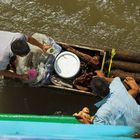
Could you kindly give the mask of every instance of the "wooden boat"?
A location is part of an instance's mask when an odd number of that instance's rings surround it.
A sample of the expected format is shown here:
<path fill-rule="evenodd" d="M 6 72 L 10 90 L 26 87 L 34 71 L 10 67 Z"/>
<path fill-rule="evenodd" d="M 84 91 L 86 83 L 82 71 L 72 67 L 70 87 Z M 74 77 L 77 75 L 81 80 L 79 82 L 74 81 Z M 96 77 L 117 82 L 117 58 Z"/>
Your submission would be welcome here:
<path fill-rule="evenodd" d="M 100 98 L 94 95 L 90 90 L 88 91 L 80 90 L 74 87 L 74 86 L 71 88 L 63 86 L 59 86 L 52 84 L 48 85 L 47 87 L 35 88 L 30 87 L 26 86 L 21 86 L 18 84 L 19 80 L 14 86 L 12 85 L 10 86 L 11 82 L 4 85 L 7 85 L 1 89 L 5 92 L 4 94 L 0 94 L 0 112 L 3 113 L 12 113 L 33 114 L 48 114 L 71 115 L 76 112 L 79 111 L 85 106 L 89 107 L 92 111 L 93 113 L 97 111 L 94 105 Z M 119 76 L 123 79 L 127 76 L 133 76 L 140 85 L 140 74 L 139 70 L 140 60 L 139 53 L 129 52 L 124 52 L 116 51 L 115 57 L 111 59 L 111 50 L 98 49 L 84 45 L 73 45 L 60 42 L 57 43 L 64 49 L 65 51 L 67 46 L 67 48 L 71 47 L 78 51 L 88 55 L 92 57 L 96 54 L 97 54 L 101 57 L 100 64 L 98 68 L 99 69 L 103 71 L 108 75 L 109 63 L 110 65 L 111 60 L 113 61 L 110 72 L 110 76 Z M 139 96 L 135 99 L 137 99 L 138 103 L 140 103 L 140 98 Z M 85 60 L 80 58 L 81 62 Z M 93 71 L 96 69 L 94 67 Z M 90 68 L 91 64 L 89 64 Z M 16 88 L 14 87 L 16 84 Z M 27 91 L 29 92 L 24 92 Z M 18 98 L 18 103 L 17 101 Z"/>
<path fill-rule="evenodd" d="M 91 125 L 79 124 L 76 119 L 71 117 L 65 116 L 66 117 L 48 116 L 27 115 L 6 114 L 1 114 L 0 117 L 0 128 L 2 128 L 0 131 L 0 139 L 6 139 L 10 140 L 17 139 L 31 140 L 33 139 L 50 140 L 48 139 L 54 140 L 59 139 L 64 140 L 70 140 L 68 139 L 75 140 L 98 140 L 102 139 L 109 140 L 123 140 L 133 140 L 137 135 L 136 136 L 137 129 L 133 127 L 121 126 Z"/>
<path fill-rule="evenodd" d="M 124 80 L 126 76 L 130 76 L 134 78 L 139 85 L 140 85 L 140 60 L 139 53 L 133 52 L 118 51 L 114 49 L 111 50 L 99 49 L 88 46 L 79 45 L 75 45 L 67 44 L 62 42 L 58 42 L 58 43 L 63 49 L 63 51 L 69 51 L 74 53 L 80 57 L 81 63 L 88 63 L 87 67 L 85 68 L 90 69 L 88 72 L 93 72 L 93 74 L 95 70 L 100 70 L 104 72 L 108 77 L 115 77 L 117 76 Z M 64 86 L 60 86 L 52 84 L 49 85 L 49 87 L 56 89 L 63 89 L 65 92 L 70 91 L 77 94 L 84 94 L 94 96 L 94 98 L 96 98 L 95 94 L 90 91 L 90 89 L 88 90 L 80 90 L 75 87 L 73 83 L 71 84 L 73 84 L 71 88 Z M 99 64 L 97 65 L 90 62 L 89 63 L 89 59 L 82 58 L 85 57 L 90 57 L 94 59 L 94 56 L 99 56 L 100 60 L 99 59 Z M 138 96 L 137 98 L 138 102 L 140 102 L 140 98 Z M 128 90 L 130 88 L 126 85 L 125 85 Z M 78 53 L 82 53 L 82 57 L 81 54 Z M 75 77 L 73 78 L 78 78 L 76 77 Z M 79 73 L 78 75 L 80 75 Z"/>
<path fill-rule="evenodd" d="M 56 89 L 61 89 L 64 91 L 70 91 L 74 93 L 77 93 L 90 95 L 95 96 L 95 94 L 91 92 L 89 85 L 91 78 L 95 75 L 94 71 L 96 70 L 100 70 L 104 72 L 106 76 L 111 77 L 119 76 L 122 80 L 127 76 L 132 76 L 139 84 L 140 82 L 140 60 L 139 53 L 129 52 L 116 51 L 115 49 L 109 50 L 102 49 L 91 47 L 84 45 L 76 45 L 68 44 L 61 42 L 57 42 L 57 43 L 51 38 L 43 34 L 36 33 L 32 36 L 42 43 L 46 42 L 44 43 L 51 45 L 52 47 L 47 54 L 53 54 L 53 57 L 50 57 L 51 61 L 51 63 L 47 62 L 47 57 L 44 57 L 45 61 L 39 57 L 42 53 L 41 51 L 40 53 L 36 51 L 39 55 L 34 55 L 40 59 L 38 60 L 32 56 L 34 52 L 31 52 L 31 60 L 27 55 L 26 59 L 27 63 L 21 65 L 27 65 L 28 68 L 33 67 L 37 67 L 38 73 L 38 77 L 36 79 L 40 76 L 39 80 L 38 81 L 34 83 L 43 86 L 47 86 L 55 90 Z M 52 72 L 53 67 L 56 71 L 55 67 L 55 62 L 53 66 L 54 59 L 55 60 L 57 60 L 56 56 L 61 52 L 59 51 L 64 52 L 68 51 L 74 53 L 79 58 L 80 68 L 79 72 L 75 75 L 69 78 L 64 78 L 62 75 L 62 77 L 55 71 Z M 45 69 L 49 70 L 47 74 L 45 72 L 44 75 L 48 75 L 43 80 L 43 76 L 39 73 L 38 64 L 39 66 L 41 61 L 45 65 L 46 65 Z M 35 61 L 40 61 L 35 65 L 33 65 L 34 61 L 33 59 L 35 59 Z M 29 71 L 22 71 L 24 72 L 19 74 L 22 74 Z M 48 76 L 50 72 L 51 74 L 51 78 Z M 34 47 L 30 46 L 32 51 Z M 50 84 L 48 79 L 51 79 L 51 82 Z M 72 67 L 75 67 L 76 63 L 75 66 L 73 63 Z M 61 71 L 60 67 L 58 71 Z M 48 63 L 49 66 L 47 67 L 47 63 Z M 47 82 L 42 82 L 42 81 L 46 81 Z M 66 61 L 66 59 L 62 62 Z M 62 67 L 66 67 L 68 66 L 64 66 Z M 43 54 L 42 56 L 46 55 Z M 75 68 L 70 68 L 73 69 Z"/>

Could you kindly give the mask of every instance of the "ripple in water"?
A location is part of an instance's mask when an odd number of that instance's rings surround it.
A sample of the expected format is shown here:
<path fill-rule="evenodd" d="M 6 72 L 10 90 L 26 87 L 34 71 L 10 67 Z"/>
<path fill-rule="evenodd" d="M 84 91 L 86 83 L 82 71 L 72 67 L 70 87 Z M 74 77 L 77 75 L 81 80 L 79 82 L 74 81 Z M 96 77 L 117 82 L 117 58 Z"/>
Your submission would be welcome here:
<path fill-rule="evenodd" d="M 13 1 L 11 0 L 0 0 L 0 3 L 7 4 L 9 4 Z"/>

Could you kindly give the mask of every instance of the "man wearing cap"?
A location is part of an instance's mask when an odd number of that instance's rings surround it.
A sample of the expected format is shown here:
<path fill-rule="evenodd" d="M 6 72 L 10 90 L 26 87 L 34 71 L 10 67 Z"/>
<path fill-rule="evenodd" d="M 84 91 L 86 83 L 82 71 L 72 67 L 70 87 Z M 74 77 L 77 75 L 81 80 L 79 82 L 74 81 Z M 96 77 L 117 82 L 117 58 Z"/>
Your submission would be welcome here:
<path fill-rule="evenodd" d="M 93 121 L 87 121 L 85 117 L 81 116 L 75 116 L 83 119 L 82 122 L 87 123 L 101 124 L 108 125 L 124 125 L 131 126 L 140 127 L 140 105 L 138 105 L 134 98 L 140 91 L 140 88 L 132 77 L 125 77 L 127 78 L 123 81 L 131 88 L 127 91 L 126 89 L 121 81 L 119 77 L 114 78 L 106 78 L 102 72 L 96 70 L 97 76 L 92 78 L 90 85 L 94 93 L 99 94 L 97 95 L 101 97 L 101 100 L 94 105 L 98 108 L 98 109 L 94 117 Z"/>
<path fill-rule="evenodd" d="M 28 80 L 28 75 L 25 74 L 19 75 L 14 72 L 9 72 L 11 71 L 6 70 L 8 65 L 10 62 L 11 58 L 18 55 L 18 56 L 22 57 L 27 55 L 30 51 L 30 49 L 27 43 L 28 42 L 42 49 L 42 50 L 46 50 L 51 47 L 50 46 L 44 45 L 37 41 L 37 40 L 30 36 L 28 37 L 20 33 L 17 33 L 5 31 L 0 31 L 0 76 L 3 76 L 13 78 L 17 78 L 25 80 Z"/>

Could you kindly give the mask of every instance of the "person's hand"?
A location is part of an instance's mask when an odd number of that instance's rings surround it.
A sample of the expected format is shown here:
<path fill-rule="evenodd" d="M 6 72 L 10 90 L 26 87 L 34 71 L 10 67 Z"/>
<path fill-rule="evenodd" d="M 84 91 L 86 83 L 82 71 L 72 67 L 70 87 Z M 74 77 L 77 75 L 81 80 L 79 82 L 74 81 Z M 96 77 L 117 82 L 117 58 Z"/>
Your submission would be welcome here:
<path fill-rule="evenodd" d="M 102 78 L 106 77 L 105 76 L 103 72 L 99 70 L 96 70 L 95 72 L 97 75 L 98 76 Z"/>
<path fill-rule="evenodd" d="M 133 77 L 126 77 L 124 80 L 124 81 L 130 88 L 135 90 L 140 91 L 140 89 L 138 85 L 134 79 Z"/>
<path fill-rule="evenodd" d="M 53 47 L 52 46 L 48 45 L 43 45 L 42 48 L 45 53 L 49 48 Z"/>
<path fill-rule="evenodd" d="M 93 119 L 95 118 L 90 116 L 90 112 L 88 108 L 86 107 L 85 107 L 82 109 L 83 110 L 78 113 L 74 113 L 73 116 L 81 122 L 85 124 L 89 124 L 93 123 Z"/>
<path fill-rule="evenodd" d="M 29 78 L 28 74 L 21 74 L 23 75 L 19 75 L 19 79 L 24 80 L 29 80 Z"/>

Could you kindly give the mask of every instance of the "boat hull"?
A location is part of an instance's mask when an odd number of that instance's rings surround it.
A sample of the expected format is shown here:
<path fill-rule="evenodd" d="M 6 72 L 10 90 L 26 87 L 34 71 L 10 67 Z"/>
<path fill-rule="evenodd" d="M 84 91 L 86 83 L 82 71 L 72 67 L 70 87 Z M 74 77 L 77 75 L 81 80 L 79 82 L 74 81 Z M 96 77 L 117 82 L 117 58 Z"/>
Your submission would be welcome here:
<path fill-rule="evenodd" d="M 132 138 L 134 134 L 137 130 L 135 128 L 123 126 L 107 126 L 103 125 L 99 126 L 95 125 L 73 124 L 64 123 L 66 124 L 60 123 L 53 123 L 43 122 L 17 121 L 8 121 L 3 120 L 5 121 L 0 121 L 0 128 L 2 128 L 0 131 L 0 138 L 3 139 L 14 139 L 14 140 L 18 139 L 31 140 L 31 139 L 46 140 L 99 140 L 103 139 L 108 140 L 131 140 L 134 138 Z"/>

